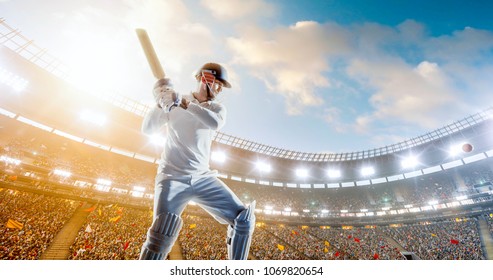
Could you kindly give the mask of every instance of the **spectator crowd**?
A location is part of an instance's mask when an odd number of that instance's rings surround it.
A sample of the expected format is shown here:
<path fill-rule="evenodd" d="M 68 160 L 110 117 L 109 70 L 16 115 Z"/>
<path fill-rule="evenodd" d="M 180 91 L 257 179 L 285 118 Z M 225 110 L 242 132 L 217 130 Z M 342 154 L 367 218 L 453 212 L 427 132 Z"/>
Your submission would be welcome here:
<path fill-rule="evenodd" d="M 137 259 L 152 217 L 150 197 L 134 198 L 129 190 L 122 193 L 113 190 L 118 188 L 130 190 L 136 185 L 144 187 L 147 192 L 152 192 L 154 175 L 156 171 L 155 165 L 97 149 L 56 136 L 10 137 L 4 134 L 0 138 L 0 155 L 22 160 L 22 165 L 0 162 L 0 182 L 7 185 L 12 184 L 11 188 L 0 188 L 0 259 L 38 259 L 83 201 L 88 198 L 98 198 L 70 249 L 70 259 L 77 260 L 99 259 L 118 260 Z M 477 220 L 473 218 L 461 218 L 457 220 L 439 220 L 392 226 L 350 227 L 323 227 L 282 224 L 278 222 L 263 223 L 258 221 L 251 246 L 250 257 L 256 259 L 368 259 L 403 260 L 402 251 L 411 251 L 423 259 L 484 259 L 485 255 L 482 249 Z M 414 179 L 369 186 L 364 188 L 306 189 L 266 186 L 228 180 L 228 186 L 246 202 L 257 200 L 257 209 L 263 209 L 268 206 L 281 211 L 287 207 L 299 212 L 307 208 L 312 214 L 324 209 L 337 214 L 342 210 L 379 209 L 383 207 L 403 207 L 408 204 L 426 205 L 429 200 L 446 200 L 462 194 L 474 194 L 476 185 L 493 181 L 493 172 L 490 166 L 480 166 L 472 164 L 454 170 L 425 175 Z M 226 226 L 199 212 L 187 210 L 183 215 L 184 225 L 178 239 L 183 258 L 192 260 L 199 259 L 226 260 Z M 98 178 L 104 178 L 111 181 L 111 192 L 102 192 L 93 187 Z M 21 175 L 30 179 L 22 187 L 31 188 L 32 192 L 15 190 Z M 72 177 L 62 178 L 52 172 L 56 168 L 71 171 Z M 59 198 L 60 193 L 75 196 L 79 200 Z M 493 220 L 489 215 L 487 221 L 493 233 Z M 75 186 L 82 181 L 89 182 L 89 186 Z"/>
<path fill-rule="evenodd" d="M 47 248 L 62 227 L 71 217 L 80 203 L 75 201 L 18 191 L 0 188 L 0 259 L 7 260 L 33 260 L 38 259 Z"/>

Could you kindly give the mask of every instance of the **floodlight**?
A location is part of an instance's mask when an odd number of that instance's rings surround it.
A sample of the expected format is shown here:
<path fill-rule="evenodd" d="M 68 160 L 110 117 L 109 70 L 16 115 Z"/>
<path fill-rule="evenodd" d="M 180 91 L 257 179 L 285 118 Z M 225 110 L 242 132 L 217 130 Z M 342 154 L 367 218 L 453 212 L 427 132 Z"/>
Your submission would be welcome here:
<path fill-rule="evenodd" d="M 225 162 L 226 158 L 226 157 L 225 153 L 218 151 L 213 151 L 211 154 L 211 160 L 215 162 L 221 163 Z"/>
<path fill-rule="evenodd" d="M 341 173 L 340 170 L 330 169 L 328 170 L 327 171 L 327 175 L 331 178 L 339 178 L 341 177 Z"/>
<path fill-rule="evenodd" d="M 28 81 L 18 76 L 13 73 L 2 68 L 0 68 L 0 83 L 4 84 L 10 87 L 16 91 L 19 92 L 23 90 L 27 87 L 28 83 Z"/>
<path fill-rule="evenodd" d="M 383 207 L 382 209 L 383 211 L 387 211 L 390 210 L 390 207 Z"/>
<path fill-rule="evenodd" d="M 88 110 L 86 110 L 80 113 L 80 118 L 91 123 L 95 124 L 99 126 L 104 126 L 102 125 L 106 124 L 107 119 L 105 115 Z"/>
<path fill-rule="evenodd" d="M 289 207 L 287 207 L 283 209 L 285 210 L 283 211 L 287 212 L 291 212 L 292 209 Z"/>
<path fill-rule="evenodd" d="M 348 210 L 340 210 L 341 213 L 348 213 Z"/>
<path fill-rule="evenodd" d="M 308 175 L 309 173 L 307 169 L 299 168 L 301 169 L 297 169 L 296 171 L 296 175 L 299 177 L 304 178 L 308 177 Z"/>
<path fill-rule="evenodd" d="M 449 154 L 452 156 L 454 156 L 460 153 L 460 149 L 461 145 L 459 145 L 455 144 L 455 145 L 450 146 L 449 150 Z"/>
<path fill-rule="evenodd" d="M 325 209 L 321 210 L 322 211 L 320 212 L 325 214 L 330 212 L 328 211 L 330 210 Z"/>
<path fill-rule="evenodd" d="M 137 186 L 133 186 L 133 189 L 134 191 L 143 192 L 145 191 L 145 187 Z"/>
<path fill-rule="evenodd" d="M 450 146 L 449 151 L 450 156 L 455 156 L 459 154 L 464 152 L 463 147 L 465 144 L 469 144 L 466 142 L 460 142 L 462 143 L 457 143 Z"/>
<path fill-rule="evenodd" d="M 259 171 L 264 172 L 271 172 L 271 165 L 261 161 L 259 161 L 256 163 L 256 167 Z"/>
<path fill-rule="evenodd" d="M 368 212 L 368 209 L 360 209 L 360 212 Z"/>
<path fill-rule="evenodd" d="M 134 197 L 138 197 L 140 198 L 144 196 L 144 193 L 142 192 L 136 191 L 134 191 L 130 194 Z"/>
<path fill-rule="evenodd" d="M 1 156 L 0 159 L 0 161 L 4 161 L 5 163 L 10 164 L 19 165 L 21 162 L 21 160 L 16 159 L 8 157 L 9 156 Z"/>
<path fill-rule="evenodd" d="M 303 212 L 306 213 L 310 213 L 310 210 L 306 209 L 303 209 Z"/>
<path fill-rule="evenodd" d="M 268 205 L 263 208 L 266 210 L 273 210 L 273 207 Z"/>
<path fill-rule="evenodd" d="M 430 201 L 427 203 L 430 205 L 434 205 L 438 204 L 438 201 L 434 200 Z"/>
<path fill-rule="evenodd" d="M 402 168 L 412 168 L 418 165 L 418 161 L 416 157 L 414 156 L 410 156 L 401 161 L 401 164 Z"/>
<path fill-rule="evenodd" d="M 165 146 L 167 139 L 167 138 L 159 134 L 154 134 L 150 136 L 151 143 L 157 146 Z"/>
<path fill-rule="evenodd" d="M 367 176 L 372 175 L 376 172 L 375 171 L 373 167 L 365 167 L 361 169 L 361 173 L 363 176 Z"/>
<path fill-rule="evenodd" d="M 97 184 L 106 186 L 110 186 L 112 183 L 111 181 L 104 179 L 98 179 L 97 182 Z"/>
<path fill-rule="evenodd" d="M 71 172 L 65 171 L 66 170 L 55 169 L 54 172 L 54 174 L 59 176 L 67 178 L 71 176 Z"/>

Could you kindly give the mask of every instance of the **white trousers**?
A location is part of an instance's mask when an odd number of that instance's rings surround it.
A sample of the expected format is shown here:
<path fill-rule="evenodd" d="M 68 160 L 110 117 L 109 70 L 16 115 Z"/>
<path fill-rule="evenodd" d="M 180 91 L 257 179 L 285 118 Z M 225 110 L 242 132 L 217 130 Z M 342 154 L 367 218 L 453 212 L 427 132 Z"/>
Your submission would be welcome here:
<path fill-rule="evenodd" d="M 154 209 L 154 219 L 161 214 L 172 213 L 180 216 L 188 203 L 192 200 L 209 213 L 218 221 L 223 224 L 233 225 L 234 221 L 238 214 L 246 208 L 239 198 L 220 180 L 214 176 L 203 176 L 199 177 L 189 176 L 178 179 L 171 179 L 163 174 L 157 174 L 155 184 Z"/>

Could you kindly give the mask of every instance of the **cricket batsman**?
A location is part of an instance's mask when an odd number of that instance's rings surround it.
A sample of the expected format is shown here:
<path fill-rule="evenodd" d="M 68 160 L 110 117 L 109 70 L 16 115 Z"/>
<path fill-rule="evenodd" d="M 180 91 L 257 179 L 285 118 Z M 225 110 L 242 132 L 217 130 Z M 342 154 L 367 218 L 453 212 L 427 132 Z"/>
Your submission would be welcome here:
<path fill-rule="evenodd" d="M 227 237 L 228 259 L 243 260 L 247 259 L 255 224 L 255 200 L 247 208 L 234 193 L 221 181 L 217 177 L 217 172 L 210 169 L 209 164 L 212 141 L 215 131 L 220 129 L 225 123 L 226 117 L 226 109 L 224 105 L 215 101 L 216 96 L 221 93 L 223 88 L 231 88 L 226 70 L 222 65 L 215 63 L 205 63 L 196 73 L 197 89 L 188 96 L 181 96 L 173 90 L 172 86 L 168 79 L 160 79 L 154 86 L 153 94 L 157 105 L 148 112 L 142 123 L 142 132 L 151 135 L 159 132 L 163 129 L 167 129 L 167 140 L 161 158 L 155 180 L 155 188 L 153 222 L 147 233 L 147 238 L 141 249 L 140 259 L 149 260 L 160 260 L 166 258 L 177 238 L 183 223 L 181 215 L 190 200 L 195 202 L 222 224 L 228 224 Z"/>

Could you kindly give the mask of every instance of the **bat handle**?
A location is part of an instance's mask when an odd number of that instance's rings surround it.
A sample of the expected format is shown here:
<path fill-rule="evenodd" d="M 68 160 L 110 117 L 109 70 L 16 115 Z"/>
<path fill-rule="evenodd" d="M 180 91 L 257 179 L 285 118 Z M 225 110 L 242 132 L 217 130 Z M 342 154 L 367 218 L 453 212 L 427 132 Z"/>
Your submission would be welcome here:
<path fill-rule="evenodd" d="M 154 86 L 155 88 L 167 85 L 171 86 L 171 83 L 169 79 L 167 78 L 162 78 L 158 80 L 157 81 Z"/>

